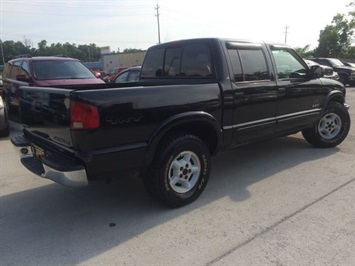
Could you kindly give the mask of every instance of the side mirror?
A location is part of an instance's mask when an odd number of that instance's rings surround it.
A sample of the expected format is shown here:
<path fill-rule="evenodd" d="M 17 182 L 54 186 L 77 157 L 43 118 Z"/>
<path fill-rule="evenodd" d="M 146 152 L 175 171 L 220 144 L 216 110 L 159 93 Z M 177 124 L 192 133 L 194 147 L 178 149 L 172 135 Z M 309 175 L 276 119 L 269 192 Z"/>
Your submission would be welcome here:
<path fill-rule="evenodd" d="M 312 65 L 310 68 L 310 78 L 313 79 L 320 78 L 324 76 L 324 69 L 319 65 Z"/>
<path fill-rule="evenodd" d="M 18 75 L 16 75 L 16 80 L 26 82 L 30 81 L 28 80 L 30 79 L 25 76 L 27 75 L 20 74 Z"/>

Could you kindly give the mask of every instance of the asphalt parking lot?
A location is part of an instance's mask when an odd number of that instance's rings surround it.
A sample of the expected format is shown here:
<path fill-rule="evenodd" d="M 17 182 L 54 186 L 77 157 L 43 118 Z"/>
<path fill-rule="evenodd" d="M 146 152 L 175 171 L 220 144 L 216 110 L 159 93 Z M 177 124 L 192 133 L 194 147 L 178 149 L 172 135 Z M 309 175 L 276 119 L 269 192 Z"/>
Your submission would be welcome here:
<path fill-rule="evenodd" d="M 147 195 L 139 178 L 123 178 L 111 184 L 96 184 L 83 188 L 67 188 L 33 175 L 22 166 L 8 138 L 0 138 L 0 265 L 355 265 L 355 124 L 355 87 L 347 87 L 347 97 L 353 124 L 347 139 L 338 147 L 330 149 L 317 149 L 312 147 L 298 134 L 244 147 L 234 151 L 221 154 L 213 159 L 213 168 L 208 186 L 200 198 L 191 205 L 178 209 L 170 210 L 158 204 Z M 17 127 L 13 126 L 11 136 L 22 133 Z"/>

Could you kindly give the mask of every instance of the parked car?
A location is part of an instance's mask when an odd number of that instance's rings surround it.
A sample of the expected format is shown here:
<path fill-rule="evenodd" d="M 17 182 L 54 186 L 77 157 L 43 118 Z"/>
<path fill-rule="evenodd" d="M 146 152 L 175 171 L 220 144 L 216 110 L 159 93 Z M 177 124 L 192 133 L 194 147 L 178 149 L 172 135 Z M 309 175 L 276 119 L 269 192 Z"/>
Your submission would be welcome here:
<path fill-rule="evenodd" d="M 319 64 L 315 62 L 310 60 L 304 59 L 304 60 L 310 68 L 311 67 L 315 65 L 319 65 L 322 68 L 324 74 L 324 78 L 327 78 L 339 81 L 339 76 L 337 72 L 333 71 L 333 68 L 325 65 L 320 65 Z"/>
<path fill-rule="evenodd" d="M 122 71 L 114 80 L 113 83 L 120 83 L 135 82 L 139 80 L 141 66 L 136 66 Z"/>
<path fill-rule="evenodd" d="M 113 69 L 112 69 L 108 72 L 106 78 L 105 76 L 104 80 L 106 83 L 110 83 L 113 82 L 113 81 L 118 75 L 119 74 L 124 70 L 130 67 L 126 66 L 120 66 L 122 67 L 117 67 Z"/>
<path fill-rule="evenodd" d="M 355 68 L 355 63 L 349 62 L 344 62 L 343 61 L 344 65 L 349 66 Z"/>
<path fill-rule="evenodd" d="M 4 137 L 9 135 L 10 131 L 10 127 L 8 118 L 7 109 L 3 100 L 0 94 L 0 137 Z M 0 93 L 1 95 L 1 90 Z"/>
<path fill-rule="evenodd" d="M 28 57 L 22 57 L 11 60 L 5 64 L 2 81 L 3 79 L 3 100 L 6 101 L 7 107 L 11 109 L 18 109 L 19 103 L 19 86 L 26 86 L 49 87 L 61 87 L 70 85 L 87 84 L 101 84 L 105 82 L 96 77 L 94 73 L 87 68 L 82 62 L 76 59 L 65 57 L 53 57 L 49 56 L 45 57 Z"/>
<path fill-rule="evenodd" d="M 98 77 L 103 80 L 104 80 L 107 75 L 108 75 L 107 72 L 103 71 L 99 71 L 101 72 L 97 72 L 99 73 Z"/>
<path fill-rule="evenodd" d="M 333 58 L 307 58 L 310 60 L 322 65 L 324 65 L 332 67 L 334 71 L 338 73 L 339 77 L 339 81 L 345 85 L 349 84 L 350 85 L 355 85 L 355 68 L 344 65 L 339 59 Z"/>

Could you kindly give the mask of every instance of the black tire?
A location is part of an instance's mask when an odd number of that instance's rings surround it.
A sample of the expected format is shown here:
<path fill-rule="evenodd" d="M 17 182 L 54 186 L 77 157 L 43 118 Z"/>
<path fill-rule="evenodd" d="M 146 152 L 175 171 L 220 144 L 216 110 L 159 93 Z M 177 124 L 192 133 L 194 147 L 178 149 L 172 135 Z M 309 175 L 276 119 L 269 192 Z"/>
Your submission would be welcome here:
<path fill-rule="evenodd" d="M 351 120 L 348 112 L 344 105 L 336 102 L 330 102 L 327 107 L 325 111 L 315 126 L 311 128 L 302 131 L 303 135 L 307 142 L 317 147 L 324 148 L 334 147 L 340 144 L 346 137 L 350 129 Z"/>
<path fill-rule="evenodd" d="M 172 135 L 164 140 L 159 146 L 152 164 L 144 179 L 144 184 L 149 194 L 158 201 L 172 208 L 180 207 L 188 204 L 194 201 L 201 195 L 207 184 L 210 172 L 210 153 L 203 141 L 193 135 L 185 133 Z"/>

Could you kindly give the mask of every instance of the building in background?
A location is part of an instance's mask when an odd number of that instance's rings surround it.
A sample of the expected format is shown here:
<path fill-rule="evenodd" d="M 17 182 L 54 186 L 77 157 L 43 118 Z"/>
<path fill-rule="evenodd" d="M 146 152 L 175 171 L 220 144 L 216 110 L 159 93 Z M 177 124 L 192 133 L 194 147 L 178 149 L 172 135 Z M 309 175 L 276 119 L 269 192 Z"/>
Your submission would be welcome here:
<path fill-rule="evenodd" d="M 100 47 L 101 53 L 101 57 L 99 61 L 93 62 L 85 62 L 84 64 L 89 68 L 94 71 L 103 71 L 109 73 L 113 69 L 120 67 L 129 67 L 138 66 L 142 65 L 146 50 L 142 51 L 127 52 L 117 53 L 112 53 L 109 46 L 104 47 Z"/>
<path fill-rule="evenodd" d="M 108 72 L 112 69 L 118 67 L 125 66 L 129 67 L 142 65 L 143 61 L 146 51 L 136 51 L 138 52 L 120 53 L 116 53 L 102 54 L 101 56 L 103 64 L 103 69 L 101 70 Z"/>
<path fill-rule="evenodd" d="M 101 55 L 106 54 L 110 54 L 111 53 L 110 46 L 106 46 L 104 47 L 100 47 Z"/>

